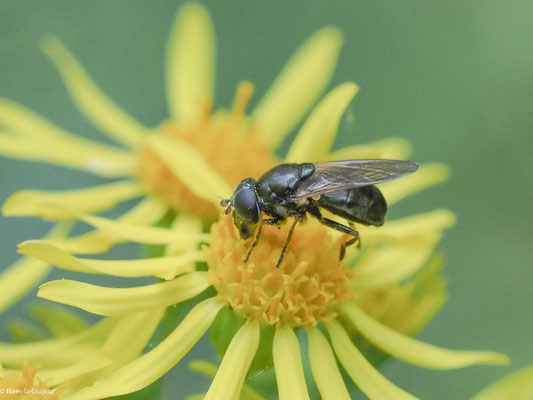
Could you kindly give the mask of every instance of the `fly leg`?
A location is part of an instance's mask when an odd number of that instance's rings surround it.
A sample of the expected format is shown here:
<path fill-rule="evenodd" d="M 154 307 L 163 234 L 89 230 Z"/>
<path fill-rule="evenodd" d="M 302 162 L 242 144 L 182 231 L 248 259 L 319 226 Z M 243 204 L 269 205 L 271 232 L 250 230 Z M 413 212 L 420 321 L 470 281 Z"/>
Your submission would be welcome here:
<path fill-rule="evenodd" d="M 331 228 L 336 230 L 353 236 L 353 238 L 343 243 L 341 246 L 339 259 L 341 260 L 344 258 L 345 252 L 346 247 L 355 243 L 359 240 L 359 233 L 355 230 L 349 227 L 337 222 L 327 218 L 323 217 L 320 211 L 317 207 L 309 207 L 308 212 L 319 220 L 323 224 Z"/>
<path fill-rule="evenodd" d="M 289 231 L 289 233 L 286 241 L 283 248 L 279 259 L 276 266 L 279 269 L 281 265 L 287 248 L 292 238 L 295 227 L 300 218 L 296 217 L 295 217 L 292 225 Z"/>
<path fill-rule="evenodd" d="M 357 242 L 359 238 L 359 236 L 357 236 L 343 243 L 342 243 L 340 251 L 339 260 L 341 260 L 344 258 L 345 254 L 346 247 L 353 244 Z M 358 243 L 358 248 L 360 248 L 360 246 Z"/>
<path fill-rule="evenodd" d="M 361 247 L 361 239 L 359 236 L 359 239 L 357 241 L 357 248 L 360 249 Z M 355 225 L 351 222 L 349 222 L 349 224 L 350 228 L 351 228 L 355 230 Z M 348 245 L 348 241 L 346 245 L 347 246 L 343 246 L 345 247 L 354 243 L 356 242 L 349 243 Z"/>
<path fill-rule="evenodd" d="M 262 219 L 256 235 L 255 239 L 250 248 L 243 262 L 247 263 L 250 257 L 253 250 L 257 245 L 259 241 L 261 234 L 262 229 L 265 224 L 272 225 L 278 225 L 280 222 L 280 220 L 275 218 L 270 218 L 268 219 Z"/>

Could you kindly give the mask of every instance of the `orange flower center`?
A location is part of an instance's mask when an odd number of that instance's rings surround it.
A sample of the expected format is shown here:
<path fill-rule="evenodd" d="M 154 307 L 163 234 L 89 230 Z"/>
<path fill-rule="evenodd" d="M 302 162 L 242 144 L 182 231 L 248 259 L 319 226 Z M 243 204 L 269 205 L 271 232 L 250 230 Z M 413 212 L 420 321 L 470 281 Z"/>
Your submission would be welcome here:
<path fill-rule="evenodd" d="M 256 318 L 272 325 L 288 324 L 292 326 L 315 325 L 320 322 L 326 322 L 336 316 L 335 309 L 337 305 L 353 296 L 349 283 L 352 277 L 351 271 L 339 259 L 340 246 L 348 237 L 339 235 L 312 219 L 297 225 L 280 269 L 276 267 L 292 221 L 285 223 L 280 227 L 265 226 L 258 244 L 254 249 L 248 263 L 243 262 L 254 239 L 242 240 L 233 224 L 232 215 L 225 215 L 211 227 L 211 246 L 205 250 L 208 263 L 211 282 L 220 295 L 226 300 L 229 306 L 246 318 Z"/>
<path fill-rule="evenodd" d="M 206 107 L 205 117 L 191 123 L 181 124 L 171 121 L 164 123 L 157 129 L 161 134 L 179 138 L 188 144 L 204 157 L 208 164 L 224 178 L 230 186 L 234 187 L 244 178 L 260 176 L 279 162 L 266 146 L 260 140 L 257 127 L 252 120 L 245 115 L 245 108 L 251 96 L 253 89 L 250 84 L 244 83 L 239 86 L 232 110 L 213 113 Z M 138 177 L 149 192 L 163 200 L 171 208 L 178 211 L 184 211 L 200 217 L 207 222 L 216 220 L 221 210 L 214 205 L 198 197 L 190 191 L 186 185 L 178 179 L 152 149 L 145 145 L 140 147 L 137 168 Z"/>

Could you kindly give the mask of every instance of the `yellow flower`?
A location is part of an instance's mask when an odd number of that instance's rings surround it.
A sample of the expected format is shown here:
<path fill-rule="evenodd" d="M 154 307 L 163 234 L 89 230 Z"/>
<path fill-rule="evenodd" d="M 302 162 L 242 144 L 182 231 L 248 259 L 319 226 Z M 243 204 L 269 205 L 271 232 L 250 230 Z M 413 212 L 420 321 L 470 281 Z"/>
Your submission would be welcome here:
<path fill-rule="evenodd" d="M 230 341 L 206 399 L 238 398 L 246 375 L 258 350 L 272 353 L 280 399 L 308 398 L 296 329 L 307 332 L 312 373 L 323 399 L 349 398 L 334 353 L 353 381 L 371 398 L 413 398 L 379 373 L 352 341 L 353 332 L 390 355 L 418 366 L 443 369 L 463 367 L 477 363 L 506 363 L 506 357 L 492 352 L 463 352 L 446 350 L 419 342 L 409 336 L 421 328 L 443 301 L 442 285 L 419 295 L 428 300 L 429 308 L 423 310 L 414 292 L 413 276 L 428 264 L 444 229 L 455 223 L 453 214 L 443 209 L 389 222 L 381 228 L 357 226 L 363 240 L 362 250 L 351 249 L 342 263 L 338 258 L 340 244 L 346 239 L 312 220 L 297 228 L 281 269 L 274 268 L 288 227 L 266 229 L 248 264 L 242 261 L 251 243 L 237 237 L 230 215 L 221 217 L 205 235 L 200 222 L 216 219 L 219 198 L 228 198 L 237 180 L 262 173 L 278 161 L 271 153 L 317 98 L 329 80 L 340 43 L 339 32 L 329 27 L 317 33 L 294 57 L 249 118 L 244 111 L 252 90 L 249 84 L 240 85 L 232 110 L 211 114 L 214 47 L 209 18 L 202 7 L 193 3 L 180 12 L 170 41 L 167 62 L 168 97 L 172 119 L 151 131 L 141 126 L 103 95 L 76 61 L 54 38 L 45 42 L 45 51 L 55 62 L 80 109 L 109 136 L 130 149 L 126 150 L 74 137 L 6 99 L 0 102 L 0 148 L 4 155 L 51 162 L 111 177 L 124 176 L 129 179 L 88 189 L 59 193 L 23 191 L 10 198 L 2 210 L 9 215 L 38 215 L 49 220 L 79 219 L 99 229 L 83 236 L 65 239 L 66 228 L 51 239 L 21 243 L 20 252 L 67 270 L 127 277 L 158 276 L 166 281 L 133 288 L 104 287 L 73 280 L 52 281 L 41 286 L 38 296 L 105 316 L 97 325 L 67 337 L 18 345 L 0 344 L 0 358 L 5 365 L 20 367 L 23 360 L 40 364 L 52 387 L 69 381 L 64 399 L 96 399 L 134 392 L 153 383 L 183 358 L 223 310 L 245 321 Z M 406 158 L 409 146 L 402 140 L 394 139 L 331 151 L 340 119 L 358 88 L 350 81 L 333 89 L 313 110 L 290 147 L 285 159 L 293 163 L 358 158 Z M 448 173 L 444 165 L 424 165 L 417 174 L 380 186 L 390 204 L 443 180 Z M 76 257 L 71 254 L 102 252 L 120 240 L 167 245 L 165 256 L 151 259 L 107 260 Z M 167 307 L 197 297 L 205 291 L 209 297 L 196 303 L 174 330 L 156 346 L 143 354 Z M 117 202 L 150 193 L 141 204 L 116 221 L 91 214 L 113 207 Z M 170 209 L 181 211 L 169 229 L 148 226 L 159 220 Z M 234 157 L 219 157 L 222 145 L 237 150 Z M 274 332 L 269 345 L 260 344 L 267 331 Z M 196 270 L 196 262 L 207 261 L 208 271 Z M 197 251 L 199 242 L 209 244 Z"/>
<path fill-rule="evenodd" d="M 64 388 L 50 389 L 43 381 L 36 377 L 36 375 L 38 368 L 32 367 L 25 365 L 22 371 L 19 373 L 12 371 L 6 371 L 0 365 L 0 398 L 7 400 L 50 400 L 59 399 Z"/>
<path fill-rule="evenodd" d="M 126 199 L 151 194 L 162 200 L 165 207 L 147 223 L 155 222 L 168 208 L 180 211 L 188 211 L 204 220 L 211 221 L 217 218 L 219 196 L 224 196 L 238 181 L 248 176 L 255 176 L 274 165 L 278 161 L 272 153 L 315 102 L 330 80 L 342 41 L 340 31 L 330 27 L 319 30 L 295 53 L 266 94 L 248 117 L 245 109 L 254 89 L 249 82 L 239 86 L 233 106 L 230 110 L 210 111 L 214 96 L 215 42 L 212 25 L 206 10 L 200 4 L 192 3 L 182 8 L 178 14 L 168 42 L 166 64 L 166 80 L 170 119 L 154 129 L 145 127 L 114 104 L 96 85 L 78 62 L 55 37 L 43 41 L 43 49 L 57 67 L 73 99 L 87 118 L 98 128 L 123 147 L 113 146 L 74 136 L 8 99 L 0 100 L 0 153 L 6 156 L 46 162 L 82 170 L 105 177 L 123 177 L 128 179 L 107 185 L 66 193 L 31 191 L 20 192 L 7 201 L 2 210 L 8 215 L 38 215 L 51 221 L 69 216 L 47 207 L 48 203 L 55 202 L 74 207 L 79 211 L 94 213 L 105 210 Z M 203 174 L 208 174 L 218 182 L 208 190 L 201 184 L 205 178 Z M 203 173 L 195 175 L 197 167 Z"/>
<path fill-rule="evenodd" d="M 144 127 L 112 102 L 96 85 L 78 62 L 56 38 L 44 40 L 44 50 L 56 65 L 74 100 L 86 117 L 112 139 L 127 148 L 109 145 L 72 135 L 12 101 L 0 98 L 0 155 L 46 162 L 82 170 L 106 177 L 125 179 L 89 188 L 55 192 L 28 190 L 20 191 L 8 199 L 2 209 L 6 216 L 36 215 L 48 220 L 69 219 L 79 212 L 87 213 L 86 222 L 98 220 L 92 214 L 110 209 L 119 202 L 135 197 L 146 196 L 140 203 L 120 217 L 119 221 L 132 226 L 126 236 L 101 227 L 105 222 L 94 224 L 103 229 L 67 238 L 70 227 L 67 223 L 54 228 L 48 237 L 48 241 L 75 254 L 93 254 L 106 251 L 117 242 L 138 239 L 136 227 L 156 224 L 170 209 L 181 211 L 173 224 L 191 235 L 188 241 L 182 239 L 172 249 L 173 255 L 192 250 L 204 237 L 201 224 L 216 219 L 219 200 L 228 196 L 236 182 L 245 177 L 260 175 L 278 162 L 273 152 L 313 104 L 329 82 L 342 41 L 340 32 L 330 27 L 319 30 L 297 51 L 251 114 L 246 117 L 245 108 L 253 89 L 249 83 L 240 84 L 232 109 L 211 113 L 210 105 L 213 100 L 215 48 L 213 30 L 208 14 L 200 4 L 192 3 L 179 10 L 168 44 L 166 66 L 167 94 L 171 118 L 154 129 Z M 287 156 L 289 161 L 312 161 L 357 158 L 406 158 L 408 145 L 402 139 L 389 139 L 367 146 L 350 147 L 330 152 L 340 117 L 358 89 L 352 82 L 337 87 L 317 108 L 301 129 Z M 23 296 L 47 275 L 51 267 L 41 261 L 22 259 L 6 269 L 0 277 L 0 311 L 4 310 Z M 446 169 L 437 164 L 424 167 L 415 183 L 422 186 L 435 184 L 446 176 Z"/>
<path fill-rule="evenodd" d="M 21 216 L 36 215 L 48 220 L 70 219 L 72 207 L 78 212 L 95 213 L 107 210 L 130 198 L 147 196 L 119 219 L 137 225 L 151 225 L 161 219 L 169 209 L 191 214 L 195 219 L 182 214 L 189 228 L 200 234 L 203 221 L 209 222 L 217 218 L 219 197 L 225 196 L 240 179 L 260 174 L 278 161 L 272 152 L 302 119 L 327 86 L 333 73 L 342 41 L 341 32 L 329 26 L 316 32 L 294 55 L 249 116 L 244 112 L 254 89 L 249 83 L 240 84 L 231 110 L 210 111 L 214 96 L 215 72 L 215 42 L 214 31 L 207 11 L 199 3 L 190 3 L 179 10 L 169 38 L 166 57 L 166 82 L 170 118 L 154 129 L 146 127 L 129 115 L 104 94 L 79 63 L 55 37 L 43 40 L 43 50 L 56 66 L 73 99 L 85 116 L 99 129 L 120 146 L 110 145 L 73 135 L 13 101 L 0 98 L 0 155 L 49 163 L 85 171 L 106 178 L 122 178 L 117 181 L 89 188 L 55 192 L 28 190 L 20 191 L 7 200 L 2 209 L 5 216 Z M 51 269 L 46 263 L 22 259 L 7 269 L 0 278 L 0 312 L 8 307 L 36 285 Z M 105 251 L 119 240 L 112 235 L 94 232 L 66 239 L 68 228 L 54 229 L 49 239 L 77 254 L 91 254 Z M 53 204 L 59 204 L 67 207 L 57 209 Z"/>
<path fill-rule="evenodd" d="M 357 226 L 362 238 L 362 249 L 351 248 L 343 261 L 339 261 L 339 248 L 346 238 L 312 219 L 297 227 L 281 268 L 275 268 L 289 226 L 266 227 L 248 263 L 243 262 L 252 240 L 241 241 L 230 215 L 224 215 L 212 226 L 203 251 L 178 249 L 186 240 L 197 244 L 198 234 L 181 227 L 168 229 L 140 226 L 75 212 L 76 217 L 118 237 L 145 243 L 169 244 L 165 257 L 140 260 L 105 260 L 76 257 L 50 241 L 27 241 L 20 245 L 20 252 L 68 270 L 128 277 L 161 276 L 166 282 L 131 288 L 111 288 L 70 280 L 51 281 L 41 286 L 38 295 L 43 298 L 81 308 L 86 311 L 107 317 L 93 330 L 110 333 L 104 344 L 111 362 L 85 377 L 78 376 L 65 395 L 66 399 L 94 399 L 131 393 L 150 385 L 180 361 L 214 322 L 217 315 L 229 314 L 242 322 L 230 339 L 221 364 L 206 395 L 208 399 L 237 398 L 254 357 L 264 362 L 265 352 L 272 355 L 280 399 L 308 399 L 299 343 L 295 331 L 306 331 L 309 343 L 309 356 L 313 377 L 323 399 L 350 398 L 337 363 L 338 359 L 352 380 L 372 399 L 414 398 L 383 376 L 365 357 L 358 347 L 371 345 L 394 357 L 417 366 L 439 369 L 459 368 L 479 363 L 505 364 L 508 358 L 497 353 L 447 350 L 417 341 L 410 336 L 419 331 L 444 301 L 443 282 L 439 275 L 440 261 L 432 256 L 445 228 L 454 224 L 454 215 L 444 209 L 386 222 L 381 228 Z M 335 157 L 317 136 L 318 131 L 330 133 L 327 142 L 331 143 L 346 101 L 334 103 L 333 99 L 352 85 L 346 84 L 333 90 L 313 111 L 289 151 L 289 160 L 311 160 Z M 415 174 L 380 186 L 390 205 L 417 191 L 442 180 L 446 174 L 444 166 L 424 166 Z M 198 301 L 174 330 L 156 346 L 141 355 L 141 351 L 155 330 L 166 307 L 198 296 L 210 287 L 205 300 Z M 12 363 L 21 362 L 21 353 L 32 356 L 34 361 L 44 358 L 55 344 L 35 345 L 33 355 L 27 348 L 7 345 L 0 349 Z M 376 152 L 376 146 L 350 148 L 351 154 Z M 84 368 L 95 368 L 99 354 L 91 352 Z M 87 337 L 76 336 L 70 346 L 87 345 Z M 196 270 L 194 261 L 207 261 L 208 271 Z M 74 376 L 76 365 L 62 364 Z M 388 145 L 389 152 L 404 150 Z M 363 339 L 354 344 L 353 335 Z"/>
<path fill-rule="evenodd" d="M 453 223 L 453 215 L 445 211 L 436 212 L 389 222 L 383 228 L 366 230 L 363 236 L 365 243 L 362 250 L 352 249 L 344 262 L 338 260 L 342 237 L 311 219 L 297 228 L 281 269 L 275 267 L 288 226 L 266 230 L 247 265 L 242 261 L 251 242 L 240 239 L 230 216 L 225 215 L 211 227 L 210 246 L 203 248 L 209 271 L 177 270 L 174 257 L 143 260 L 104 261 L 74 257 L 49 243 L 32 241 L 21 244 L 27 254 L 38 255 L 59 267 L 118 275 L 123 271 L 128 274 L 147 275 L 170 271 L 179 277 L 164 282 L 135 288 L 110 288 L 69 280 L 52 281 L 42 285 L 38 295 L 43 298 L 78 307 L 96 314 L 120 319 L 120 329 L 114 328 L 110 338 L 118 334 L 123 342 L 115 342 L 114 354 L 123 354 L 122 349 L 140 336 L 145 344 L 161 318 L 165 307 L 193 298 L 213 286 L 216 293 L 193 307 L 172 333 L 151 350 L 125 363 L 115 361 L 114 368 L 77 381 L 80 386 L 64 395 L 66 399 L 96 399 L 124 394 L 139 390 L 158 379 L 182 359 L 212 324 L 221 309 L 239 316 L 245 321 L 233 337 L 206 397 L 210 399 L 238 398 L 246 375 L 259 347 L 262 332 L 273 329 L 272 352 L 280 399 L 308 398 L 299 344 L 294 331 L 300 327 L 308 333 L 309 357 L 314 379 L 323 399 L 350 398 L 340 373 L 335 355 L 354 382 L 372 399 L 414 398 L 381 375 L 365 358 L 348 333 L 353 329 L 376 347 L 397 358 L 421 367 L 440 369 L 460 368 L 478 363 L 497 364 L 507 363 L 507 358 L 497 353 L 447 350 L 420 342 L 380 322 L 379 311 L 370 317 L 368 297 L 406 280 L 426 265 L 434 246 L 433 240 L 440 238 L 443 228 Z M 373 302 L 374 309 L 387 310 L 386 303 L 378 299 Z M 404 260 L 398 255 L 412 251 L 414 261 Z M 9 354 L 24 348 L 11 346 L 3 352 Z M 404 316 L 412 310 L 395 310 Z M 330 339 L 320 330 L 324 326 Z M 437 288 L 432 294 L 443 295 Z"/>

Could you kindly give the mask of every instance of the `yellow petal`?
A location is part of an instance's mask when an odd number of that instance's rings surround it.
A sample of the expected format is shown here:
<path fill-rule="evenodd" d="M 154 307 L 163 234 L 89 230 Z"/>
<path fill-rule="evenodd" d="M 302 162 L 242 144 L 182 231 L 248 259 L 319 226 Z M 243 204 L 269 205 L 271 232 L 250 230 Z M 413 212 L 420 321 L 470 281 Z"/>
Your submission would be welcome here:
<path fill-rule="evenodd" d="M 203 229 L 203 225 L 201 219 L 193 215 L 182 212 L 174 219 L 170 230 L 174 231 L 183 232 L 189 234 L 196 235 L 201 233 Z M 168 256 L 176 255 L 190 252 L 196 250 L 196 245 L 192 243 L 172 242 L 165 249 L 165 254 Z"/>
<path fill-rule="evenodd" d="M 435 346 L 420 342 L 410 337 L 399 333 L 373 319 L 367 315 L 353 303 L 349 303 L 341 308 L 344 315 L 348 317 L 361 334 L 370 342 L 385 352 L 401 360 L 424 368 L 445 369 L 449 369 L 460 368 L 477 364 L 490 364 L 501 365 L 508 364 L 509 360 L 506 356 L 495 352 L 473 351 L 459 351 L 440 348 Z"/>
<path fill-rule="evenodd" d="M 164 315 L 165 308 L 132 314 L 124 315 L 113 329 L 102 346 L 102 350 L 114 359 L 114 368 L 115 368 L 133 360 L 139 356 L 150 340 Z"/>
<path fill-rule="evenodd" d="M 414 303 L 408 317 L 403 324 L 402 331 L 413 337 L 423 329 L 442 307 L 446 299 L 446 291 L 445 293 L 446 281 L 442 275 L 443 261 L 443 256 L 439 255 L 433 255 L 421 272 L 417 274 L 402 285 L 405 292 L 411 298 Z"/>
<path fill-rule="evenodd" d="M 213 101 L 215 74 L 215 35 L 211 20 L 207 11 L 204 6 L 198 3 L 188 3 L 178 11 L 167 45 L 166 72 L 167 96 L 169 108 L 172 117 L 181 121 L 189 121 L 199 117 Z"/>
<path fill-rule="evenodd" d="M 171 137 L 159 135 L 152 135 L 149 139 L 149 145 L 157 154 L 169 168 L 175 176 L 187 186 L 194 194 L 203 199 L 211 202 L 218 207 L 220 206 L 220 199 L 231 197 L 232 190 L 223 178 L 207 163 L 203 157 L 187 144 L 176 137 Z"/>
<path fill-rule="evenodd" d="M 335 138 L 340 120 L 345 110 L 358 90 L 358 86 L 354 83 L 348 82 L 338 86 L 327 94 L 324 98 L 313 110 L 303 125 L 288 151 L 286 158 L 287 162 L 313 162 L 322 161 L 326 159 Z"/>
<path fill-rule="evenodd" d="M 7 329 L 9 333 L 14 339 L 16 343 L 25 343 L 42 340 L 47 337 L 36 324 L 32 321 L 27 321 L 18 318 L 13 321 L 7 324 L 8 325 Z"/>
<path fill-rule="evenodd" d="M 90 172 L 113 176 L 128 175 L 133 169 L 133 160 L 130 153 L 116 147 L 75 136 L 51 123 L 32 111 L 12 101 L 0 97 L 0 122 L 9 132 L 1 132 L 0 138 L 6 147 L 0 145 L 0 152 L 13 152 L 12 156 L 16 156 L 19 152 L 21 157 L 43 161 L 47 161 L 74 168 L 79 168 Z"/>
<path fill-rule="evenodd" d="M 42 136 L 37 138 L 16 136 L 5 132 L 0 131 L 0 154 L 7 157 L 44 162 L 85 171 L 98 175 L 108 177 L 118 177 L 131 175 L 133 168 L 133 158 L 127 153 L 109 146 L 83 139 L 70 136 L 62 138 L 51 138 L 42 130 Z"/>
<path fill-rule="evenodd" d="M 133 181 L 127 180 L 89 188 L 65 191 L 48 191 L 26 190 L 20 191 L 9 197 L 1 208 L 5 216 L 38 216 L 44 219 L 53 220 L 69 217 L 68 212 L 66 216 L 64 210 L 53 207 L 48 207 L 49 204 L 59 204 L 68 207 L 75 208 L 80 212 L 90 213 L 104 211 L 114 207 L 117 203 L 141 195 L 141 189 L 139 185 Z"/>
<path fill-rule="evenodd" d="M 273 341 L 273 357 L 279 396 L 279 400 L 296 400 L 305 399 L 309 400 L 309 396 L 305 380 L 299 343 L 295 334 L 290 326 L 281 326 L 276 329 Z"/>
<path fill-rule="evenodd" d="M 400 138 L 390 138 L 371 143 L 367 145 L 356 145 L 342 148 L 338 150 L 331 152 L 328 156 L 326 160 L 330 161 L 356 159 L 397 159 L 401 160 L 407 158 L 411 152 L 411 146 L 407 140 Z"/>
<path fill-rule="evenodd" d="M 373 400 L 411 400 L 416 398 L 395 385 L 385 377 L 368 362 L 352 342 L 338 321 L 332 321 L 327 327 L 335 353 L 346 371 L 361 391 Z"/>
<path fill-rule="evenodd" d="M 340 400 L 345 399 L 350 400 L 350 396 L 340 372 L 332 350 L 327 340 L 321 332 L 315 327 L 308 330 L 309 346 L 309 360 L 314 379 L 316 383 L 322 399 L 325 400 Z"/>
<path fill-rule="evenodd" d="M 0 312 L 2 312 L 15 303 L 29 292 L 35 288 L 38 283 L 42 281 L 44 277 L 48 275 L 49 271 L 51 270 L 51 266 L 44 262 L 37 260 L 22 258 L 2 271 L 0 275 Z"/>
<path fill-rule="evenodd" d="M 211 298 L 200 303 L 193 308 L 175 330 L 165 339 L 153 349 L 98 381 L 94 385 L 65 398 L 65 400 L 93 400 L 126 394 L 137 391 L 151 384 L 175 366 L 189 351 L 210 326 L 223 304 L 219 299 Z"/>
<path fill-rule="evenodd" d="M 430 234 L 407 237 L 400 241 L 372 248 L 365 252 L 358 261 L 355 269 L 356 277 L 353 281 L 353 288 L 357 290 L 370 289 L 402 281 L 417 272 L 427 261 L 432 254 L 441 237 L 439 233 L 432 233 Z"/>
<path fill-rule="evenodd" d="M 57 239 L 45 239 L 42 241 L 60 248 L 70 253 L 77 254 L 94 254 L 103 253 L 110 249 L 115 244 L 124 240 L 122 240 L 115 238 L 111 235 L 103 232 L 93 231 L 80 235 L 67 238 Z"/>
<path fill-rule="evenodd" d="M 222 362 L 206 395 L 205 400 L 231 399 L 238 400 L 246 375 L 257 350 L 260 336 L 259 331 L 259 325 L 257 321 L 248 320 L 238 331 L 233 338 L 224 355 Z"/>
<path fill-rule="evenodd" d="M 34 139 L 35 140 L 43 139 L 59 141 L 61 139 L 68 138 L 74 135 L 56 126 L 39 115 L 23 106 L 9 99 L 0 98 L 0 125 L 17 136 Z"/>
<path fill-rule="evenodd" d="M 51 266 L 41 261 L 22 258 L 3 270 L 0 275 L 0 313 L 19 300 L 35 287 L 51 270 Z M 71 227 L 71 223 L 59 223 L 51 230 L 47 237 L 52 238 L 58 238 L 68 234 Z"/>
<path fill-rule="evenodd" d="M 202 373 L 213 378 L 216 374 L 219 367 L 214 364 L 206 361 L 199 360 L 195 360 L 190 363 L 189 366 L 191 370 Z M 267 398 L 263 396 L 251 387 L 248 384 L 244 383 L 242 389 L 240 399 L 245 400 L 267 400 Z M 204 399 L 204 395 L 198 395 L 200 399 Z M 188 399 L 192 399 L 192 397 L 188 397 Z"/>
<path fill-rule="evenodd" d="M 116 243 L 128 240 L 109 231 L 103 232 L 99 231 L 95 231 L 68 238 L 60 239 L 45 239 L 45 241 L 73 254 L 93 254 L 106 252 L 112 246 Z M 135 225 L 152 225 L 161 219 L 168 210 L 164 205 L 152 198 L 146 198 L 123 215 L 117 218 L 117 221 Z"/>
<path fill-rule="evenodd" d="M 446 165 L 436 163 L 432 164 L 422 165 L 417 172 L 406 177 L 379 185 L 379 187 L 387 201 L 390 206 L 404 198 L 433 186 L 441 183 L 447 180 L 450 174 L 449 169 Z"/>
<path fill-rule="evenodd" d="M 47 386 L 52 387 L 86 374 L 100 370 L 112 364 L 112 360 L 104 355 L 97 353 L 88 354 L 88 355 L 74 364 L 69 366 L 56 369 L 48 369 L 37 372 L 36 377 L 47 383 Z"/>
<path fill-rule="evenodd" d="M 82 344 L 76 345 L 69 342 L 67 346 L 62 343 L 58 343 L 54 347 L 55 351 L 50 349 L 53 347 L 46 341 L 36 341 L 17 345 L 16 346 L 8 343 L 0 343 L 0 357 L 2 357 L 2 362 L 4 366 L 15 367 L 22 367 L 23 363 L 38 364 L 45 368 L 62 368 L 74 364 L 79 360 L 95 352 L 99 347 L 95 345 Z M 39 344 L 44 346 L 42 351 L 38 348 Z M 31 349 L 28 345 L 32 345 Z M 26 348 L 21 347 L 26 345 Z"/>
<path fill-rule="evenodd" d="M 52 335 L 52 337 L 66 337 L 80 332 L 88 328 L 88 323 L 72 310 L 52 305 L 38 305 L 33 306 L 31 310 L 31 314 L 34 319 L 42 324 Z"/>
<path fill-rule="evenodd" d="M 168 209 L 164 204 L 154 199 L 146 198 L 140 202 L 124 214 L 117 219 L 128 224 L 150 225 L 160 220 L 166 213 Z"/>
<path fill-rule="evenodd" d="M 11 366 L 22 367 L 24 360 L 31 364 L 39 364 L 44 368 L 55 368 L 71 365 L 89 354 L 94 354 L 95 350 L 100 349 L 102 339 L 107 336 L 117 322 L 116 319 L 105 318 L 88 329 L 69 337 L 51 339 L 34 342 L 20 344 L 0 343 L 0 358 L 3 364 Z"/>
<path fill-rule="evenodd" d="M 165 312 L 165 307 L 161 309 L 126 315 L 120 318 L 106 338 L 100 349 L 105 354 L 112 359 L 112 364 L 108 365 L 104 368 L 92 374 L 88 375 L 76 376 L 74 381 L 69 382 L 68 391 L 75 393 L 85 387 L 90 386 L 97 380 L 105 377 L 125 364 L 130 362 L 139 356 L 146 347 L 157 328 Z"/>
<path fill-rule="evenodd" d="M 490 386 L 474 396 L 470 400 L 531 400 L 533 397 L 533 366 L 529 366 L 510 374 Z"/>
<path fill-rule="evenodd" d="M 100 130 L 119 143 L 132 147 L 136 146 L 141 140 L 145 132 L 145 128 L 119 107 L 103 93 L 75 58 L 56 37 L 50 36 L 43 40 L 42 45 L 43 50 L 57 68 L 71 96 L 85 116 Z"/>
<path fill-rule="evenodd" d="M 361 235 L 365 245 L 372 244 L 380 244 L 383 242 L 394 242 L 403 241 L 406 237 L 424 235 L 431 233 L 437 233 L 454 225 L 456 221 L 455 215 L 449 210 L 438 209 L 433 211 L 386 222 L 384 226 L 378 228 L 374 227 L 358 226 L 357 229 Z"/>
<path fill-rule="evenodd" d="M 342 35 L 338 29 L 331 27 L 326 27 L 316 32 L 298 49 L 285 66 L 265 96 L 261 100 L 253 113 L 253 117 L 257 122 L 260 128 L 259 132 L 268 146 L 273 149 L 280 145 L 287 134 L 296 126 L 326 88 L 333 74 L 342 42 Z"/>
<path fill-rule="evenodd" d="M 18 245 L 19 253 L 40 260 L 45 261 L 53 265 L 66 270 L 87 273 L 101 273 L 99 270 L 92 268 L 86 263 L 72 256 L 58 247 L 47 241 L 29 240 Z"/>
<path fill-rule="evenodd" d="M 196 296 L 205 290 L 210 285 L 207 278 L 207 272 L 194 272 L 170 281 L 140 287 L 126 288 L 109 288 L 65 279 L 48 282 L 40 286 L 37 296 L 39 297 L 80 308 L 92 313 L 109 316 L 114 315 L 122 315 L 133 312 L 137 312 L 172 305 Z"/>
<path fill-rule="evenodd" d="M 201 251 L 196 251 L 177 256 L 161 257 L 145 259 L 113 260 L 87 259 L 74 257 L 67 252 L 56 246 L 46 241 L 31 240 L 23 242 L 19 246 L 19 253 L 48 262 L 53 265 L 66 270 L 90 273 L 100 273 L 114 276 L 129 277 L 136 277 L 172 274 L 175 276 L 182 273 L 191 271 L 191 262 L 199 261 L 203 259 Z"/>
<path fill-rule="evenodd" d="M 91 215 L 79 214 L 77 218 L 97 228 L 118 238 L 135 242 L 149 244 L 167 244 L 176 241 L 185 241 L 197 243 L 202 242 L 208 242 L 209 238 L 209 234 L 189 234 L 181 232 L 171 231 L 165 228 L 141 226 L 125 223 L 111 219 Z M 71 210 L 74 215 L 76 210 Z"/>
<path fill-rule="evenodd" d="M 171 227 L 171 230 L 194 235 L 201 234 L 203 230 L 203 224 L 201 219 L 195 216 L 181 212 L 174 220 Z M 165 247 L 165 255 L 169 256 L 173 256 L 189 254 L 195 251 L 198 247 L 198 243 L 190 242 L 173 242 Z M 160 278 L 167 280 L 173 279 L 181 270 L 176 269 L 175 271 L 170 271 L 155 275 Z M 184 270 L 193 271 L 195 268 L 194 262 L 198 260 L 191 260 L 191 262 L 180 267 Z"/>

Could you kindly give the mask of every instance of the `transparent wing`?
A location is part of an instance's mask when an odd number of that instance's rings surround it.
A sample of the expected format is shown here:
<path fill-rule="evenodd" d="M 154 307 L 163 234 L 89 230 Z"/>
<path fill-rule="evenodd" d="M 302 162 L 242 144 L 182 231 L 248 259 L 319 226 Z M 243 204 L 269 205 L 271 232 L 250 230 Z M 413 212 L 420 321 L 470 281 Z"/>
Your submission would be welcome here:
<path fill-rule="evenodd" d="M 290 197 L 291 200 L 297 200 L 310 197 L 317 195 L 358 187 L 376 184 L 396 179 L 415 172 L 418 168 L 418 164 L 414 162 L 408 161 L 381 159 L 365 159 L 361 160 L 352 160 L 325 162 L 315 163 L 315 172 L 307 179 L 300 184 L 294 193 Z"/>

